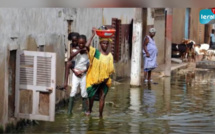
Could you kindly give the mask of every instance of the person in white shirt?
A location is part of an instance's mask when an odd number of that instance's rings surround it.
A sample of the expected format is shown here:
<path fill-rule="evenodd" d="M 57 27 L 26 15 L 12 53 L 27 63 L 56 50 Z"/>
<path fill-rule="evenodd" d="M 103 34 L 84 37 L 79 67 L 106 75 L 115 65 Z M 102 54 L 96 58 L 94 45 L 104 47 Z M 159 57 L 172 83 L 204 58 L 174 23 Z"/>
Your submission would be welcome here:
<path fill-rule="evenodd" d="M 74 99 L 77 92 L 77 91 L 79 84 L 81 89 L 82 103 L 83 112 L 87 112 L 87 100 L 88 96 L 86 88 L 86 73 L 88 69 L 89 65 L 89 62 L 87 50 L 85 46 L 87 40 L 85 35 L 80 35 L 78 39 L 78 44 L 79 48 L 77 49 L 73 49 L 69 61 L 73 61 L 73 65 L 72 72 L 73 70 L 72 81 L 72 87 L 70 95 L 69 103 L 68 114 L 71 114 L 72 112 L 73 107 L 74 103 Z"/>

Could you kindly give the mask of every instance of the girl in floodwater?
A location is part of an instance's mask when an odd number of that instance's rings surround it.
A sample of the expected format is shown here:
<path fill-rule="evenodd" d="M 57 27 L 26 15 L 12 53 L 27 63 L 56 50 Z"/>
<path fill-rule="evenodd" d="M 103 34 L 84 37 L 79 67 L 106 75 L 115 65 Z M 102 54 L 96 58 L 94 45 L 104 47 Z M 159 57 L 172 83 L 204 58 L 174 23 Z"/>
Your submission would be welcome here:
<path fill-rule="evenodd" d="M 107 51 L 111 40 L 110 38 L 100 38 L 99 42 L 100 44 L 100 50 L 97 49 L 91 46 L 90 45 L 92 40 L 95 35 L 95 28 L 93 28 L 91 37 L 88 41 L 86 45 L 89 51 L 88 56 L 89 56 L 90 64 L 87 75 L 87 91 L 89 99 L 89 109 L 88 113 L 89 115 L 92 111 L 93 104 L 94 100 L 97 101 L 99 101 L 99 116 L 102 117 L 105 99 L 106 96 L 109 88 L 111 85 L 111 74 L 115 73 L 114 72 L 113 55 L 109 52 Z"/>

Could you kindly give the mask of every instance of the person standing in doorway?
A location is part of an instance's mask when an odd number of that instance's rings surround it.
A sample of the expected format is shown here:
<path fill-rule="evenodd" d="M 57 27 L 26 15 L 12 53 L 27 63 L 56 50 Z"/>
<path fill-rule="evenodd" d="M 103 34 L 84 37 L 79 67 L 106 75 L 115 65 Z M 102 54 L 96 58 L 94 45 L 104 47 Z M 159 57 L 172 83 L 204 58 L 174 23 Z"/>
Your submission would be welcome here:
<path fill-rule="evenodd" d="M 144 78 L 145 82 L 149 81 L 148 82 L 152 81 L 151 76 L 151 74 L 152 70 L 156 68 L 157 66 L 157 58 L 158 50 L 156 46 L 155 42 L 153 38 L 155 36 L 156 32 L 155 28 L 151 28 L 149 31 L 149 35 L 148 35 L 144 38 L 143 49 L 144 66 Z"/>
<path fill-rule="evenodd" d="M 211 49 L 215 49 L 215 33 L 214 35 L 215 31 L 214 29 L 212 29 L 212 33 L 210 35 L 210 47 Z"/>

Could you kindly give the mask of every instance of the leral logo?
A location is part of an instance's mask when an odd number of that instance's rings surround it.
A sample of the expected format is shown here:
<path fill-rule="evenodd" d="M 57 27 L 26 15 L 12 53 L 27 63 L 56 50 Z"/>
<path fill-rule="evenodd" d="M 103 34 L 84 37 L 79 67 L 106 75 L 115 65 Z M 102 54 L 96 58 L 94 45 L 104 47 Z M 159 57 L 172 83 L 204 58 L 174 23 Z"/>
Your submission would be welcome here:
<path fill-rule="evenodd" d="M 215 22 L 215 8 L 211 9 L 204 9 L 200 11 L 199 18 L 201 24 L 214 24 Z"/>

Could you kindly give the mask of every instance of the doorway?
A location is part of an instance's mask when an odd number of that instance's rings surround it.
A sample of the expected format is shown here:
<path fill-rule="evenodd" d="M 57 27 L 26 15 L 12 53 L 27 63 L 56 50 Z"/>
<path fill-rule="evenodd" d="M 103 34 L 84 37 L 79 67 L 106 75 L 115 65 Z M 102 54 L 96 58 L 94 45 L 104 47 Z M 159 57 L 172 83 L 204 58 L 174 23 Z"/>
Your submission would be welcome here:
<path fill-rule="evenodd" d="M 8 77 L 9 75 L 8 80 L 9 78 L 8 82 L 9 80 L 8 85 L 9 83 L 8 88 L 8 118 L 10 118 L 14 117 L 15 107 L 15 87 L 16 75 L 15 77 L 16 71 L 16 50 L 11 50 L 13 51 L 10 51 L 9 63 L 8 72 L 9 73 Z"/>

